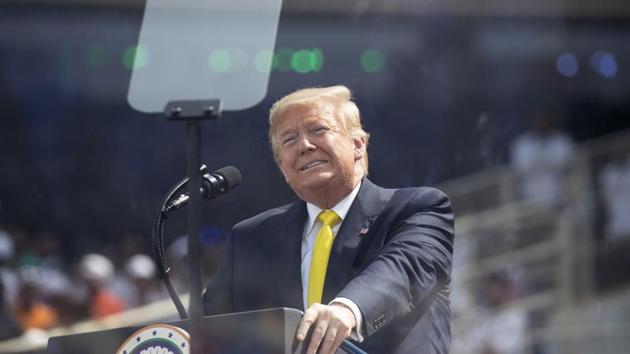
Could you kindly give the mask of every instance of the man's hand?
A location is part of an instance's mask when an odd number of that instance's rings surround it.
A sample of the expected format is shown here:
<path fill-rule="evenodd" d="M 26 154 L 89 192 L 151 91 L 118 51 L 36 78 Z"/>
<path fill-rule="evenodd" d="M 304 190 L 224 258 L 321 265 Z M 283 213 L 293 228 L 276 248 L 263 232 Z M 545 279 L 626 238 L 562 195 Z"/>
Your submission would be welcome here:
<path fill-rule="evenodd" d="M 314 304 L 307 309 L 298 327 L 296 339 L 299 341 L 304 341 L 311 326 L 315 326 L 308 345 L 307 354 L 313 354 L 317 353 L 320 346 L 319 354 L 334 354 L 345 338 L 349 337 L 356 324 L 353 312 L 345 306 L 336 302 L 330 305 Z"/>

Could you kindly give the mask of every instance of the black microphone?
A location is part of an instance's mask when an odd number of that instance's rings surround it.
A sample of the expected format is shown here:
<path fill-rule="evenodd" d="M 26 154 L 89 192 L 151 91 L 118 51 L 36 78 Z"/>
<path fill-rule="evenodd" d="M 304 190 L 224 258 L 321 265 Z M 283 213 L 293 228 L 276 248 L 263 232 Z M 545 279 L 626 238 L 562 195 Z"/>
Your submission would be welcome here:
<path fill-rule="evenodd" d="M 201 179 L 201 187 L 200 191 L 202 199 L 212 199 L 220 195 L 225 194 L 241 183 L 241 174 L 239 170 L 232 166 L 226 166 L 216 171 L 204 174 Z M 169 202 L 163 211 L 168 212 L 179 208 L 185 205 L 189 198 L 188 193 L 184 193 L 175 199 Z M 178 187 L 181 188 L 187 184 L 187 179 Z M 204 171 L 202 166 L 202 173 Z"/>

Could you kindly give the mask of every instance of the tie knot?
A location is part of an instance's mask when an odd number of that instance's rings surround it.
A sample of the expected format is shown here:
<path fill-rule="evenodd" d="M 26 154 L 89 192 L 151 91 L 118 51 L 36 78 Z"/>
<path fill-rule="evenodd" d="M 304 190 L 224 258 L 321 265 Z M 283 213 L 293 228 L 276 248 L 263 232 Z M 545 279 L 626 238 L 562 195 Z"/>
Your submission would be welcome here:
<path fill-rule="evenodd" d="M 324 225 L 326 225 L 330 227 L 332 227 L 341 221 L 340 217 L 333 211 L 331 210 L 324 210 L 318 215 L 317 220 L 319 221 Z"/>

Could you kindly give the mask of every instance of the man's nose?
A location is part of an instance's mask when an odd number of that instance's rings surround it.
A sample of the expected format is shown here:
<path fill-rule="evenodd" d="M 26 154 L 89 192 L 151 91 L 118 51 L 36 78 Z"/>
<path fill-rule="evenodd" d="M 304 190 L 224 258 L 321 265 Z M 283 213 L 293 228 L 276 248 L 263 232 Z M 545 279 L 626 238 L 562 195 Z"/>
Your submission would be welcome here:
<path fill-rule="evenodd" d="M 306 137 L 302 137 L 299 142 L 299 151 L 301 155 L 302 155 L 309 151 L 314 151 L 316 150 L 316 146 Z"/>

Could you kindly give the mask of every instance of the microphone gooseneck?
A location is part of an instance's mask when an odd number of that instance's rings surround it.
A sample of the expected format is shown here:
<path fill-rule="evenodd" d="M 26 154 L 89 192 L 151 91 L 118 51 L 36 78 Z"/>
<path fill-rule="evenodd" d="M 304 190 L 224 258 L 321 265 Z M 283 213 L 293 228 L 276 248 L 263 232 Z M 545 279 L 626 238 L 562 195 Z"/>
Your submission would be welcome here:
<path fill-rule="evenodd" d="M 188 317 L 184 306 L 170 280 L 169 274 L 170 270 L 166 262 L 164 247 L 164 226 L 167 215 L 170 211 L 180 208 L 185 205 L 189 198 L 188 194 L 180 192 L 188 185 L 188 178 L 184 178 L 173 187 L 166 195 L 156 212 L 152 229 L 152 237 L 153 255 L 158 271 L 158 276 L 162 279 L 173 302 L 178 312 L 180 319 L 185 319 Z M 216 171 L 209 173 L 207 166 L 203 165 L 200 168 L 202 178 L 200 192 L 203 199 L 213 199 L 220 195 L 225 194 L 236 187 L 241 181 L 241 174 L 239 170 L 232 166 L 227 166 Z M 182 193 L 175 199 L 174 197 L 178 193 Z"/>

